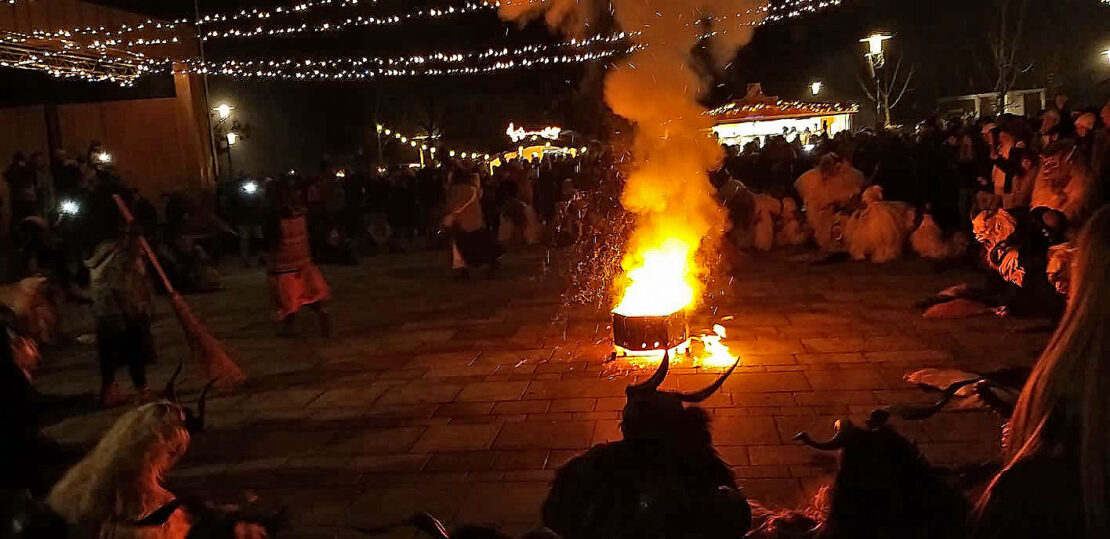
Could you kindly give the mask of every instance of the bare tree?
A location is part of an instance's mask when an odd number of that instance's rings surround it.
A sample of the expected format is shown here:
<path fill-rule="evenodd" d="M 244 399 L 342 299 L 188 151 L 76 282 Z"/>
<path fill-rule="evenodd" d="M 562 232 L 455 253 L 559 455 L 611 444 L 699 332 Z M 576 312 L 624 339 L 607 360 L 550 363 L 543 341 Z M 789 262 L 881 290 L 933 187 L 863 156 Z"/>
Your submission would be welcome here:
<path fill-rule="evenodd" d="M 993 0 L 993 9 L 988 11 L 988 17 L 993 19 L 989 33 L 989 39 L 995 78 L 994 91 L 996 95 L 998 112 L 1005 113 L 1006 96 L 1015 86 L 1019 77 L 1033 68 L 1032 63 L 1024 64 L 1019 61 L 1019 57 L 1022 53 L 1022 46 L 1024 39 L 1026 17 L 1028 9 L 1028 0 Z"/>
<path fill-rule="evenodd" d="M 874 79 L 869 81 L 861 74 L 857 76 L 860 85 L 869 100 L 875 104 L 881 121 L 886 125 L 892 125 L 892 112 L 907 94 L 913 90 L 910 86 L 916 73 L 916 65 L 910 65 L 907 70 L 903 70 L 903 62 L 904 58 L 900 56 L 892 69 L 879 70 Z"/>
<path fill-rule="evenodd" d="M 437 140 L 443 136 L 445 121 L 448 114 L 448 104 L 440 100 L 433 94 L 427 94 L 424 105 L 419 112 L 418 125 L 423 129 L 430 140 Z"/>

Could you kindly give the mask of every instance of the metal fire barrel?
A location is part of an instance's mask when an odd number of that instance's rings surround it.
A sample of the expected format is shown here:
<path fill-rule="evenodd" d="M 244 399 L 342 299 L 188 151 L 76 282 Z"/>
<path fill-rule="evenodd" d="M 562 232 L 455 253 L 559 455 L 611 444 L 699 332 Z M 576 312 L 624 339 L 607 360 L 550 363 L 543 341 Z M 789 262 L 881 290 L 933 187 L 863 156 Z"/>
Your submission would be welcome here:
<path fill-rule="evenodd" d="M 661 316 L 625 316 L 613 312 L 613 328 L 614 344 L 627 350 L 635 351 L 667 350 L 675 347 L 686 341 L 688 337 L 687 320 L 687 313 L 681 310 L 669 315 Z"/>

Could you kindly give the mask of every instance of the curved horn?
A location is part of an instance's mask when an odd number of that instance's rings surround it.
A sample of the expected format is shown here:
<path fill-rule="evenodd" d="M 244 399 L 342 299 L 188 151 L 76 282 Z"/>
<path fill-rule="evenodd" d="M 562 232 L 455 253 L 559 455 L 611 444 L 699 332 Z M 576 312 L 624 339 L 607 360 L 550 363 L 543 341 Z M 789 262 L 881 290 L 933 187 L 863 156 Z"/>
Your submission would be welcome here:
<path fill-rule="evenodd" d="M 960 390 L 969 385 L 975 384 L 980 379 L 972 379 L 958 382 L 952 384 L 943 390 L 941 399 L 931 405 L 925 406 L 912 406 L 906 405 L 889 407 L 888 411 L 902 419 L 915 421 L 929 418 L 942 410 L 955 396 Z"/>
<path fill-rule="evenodd" d="M 974 389 L 977 395 L 990 410 L 1002 417 L 1008 419 L 1011 417 L 1014 411 L 1014 404 L 1006 401 L 1001 398 L 993 391 L 990 383 L 985 380 L 980 380 L 975 383 Z"/>
<path fill-rule="evenodd" d="M 807 432 L 801 432 L 794 436 L 794 440 L 802 442 L 809 446 L 820 450 L 824 450 L 828 451 L 841 449 L 845 442 L 845 436 L 841 428 L 842 424 L 839 419 L 834 423 L 835 435 L 831 439 L 825 442 L 818 442 L 812 439 Z"/>
<path fill-rule="evenodd" d="M 740 359 L 738 356 L 733 365 L 715 381 L 710 385 L 699 391 L 687 394 L 679 393 L 675 393 L 681 401 L 691 403 L 698 403 L 704 401 L 721 388 L 726 379 L 733 373 L 739 364 Z"/>
<path fill-rule="evenodd" d="M 664 354 L 664 355 L 656 372 L 647 380 L 641 383 L 628 386 L 625 393 L 644 391 L 654 391 L 660 386 L 665 379 L 667 375 L 669 367 L 669 349 Z"/>
<path fill-rule="evenodd" d="M 183 357 L 181 357 L 173 374 L 170 378 L 165 387 L 164 393 L 167 400 L 175 403 L 179 402 L 175 387 L 175 383 L 183 368 Z"/>
<path fill-rule="evenodd" d="M 213 378 L 202 390 L 197 402 L 197 414 L 193 417 L 187 418 L 187 422 L 186 427 L 190 434 L 195 434 L 203 431 L 205 424 L 206 402 L 209 391 L 218 380 L 218 378 Z"/>
<path fill-rule="evenodd" d="M 449 534 L 444 524 L 433 516 L 427 513 L 419 513 L 412 516 L 409 521 L 413 527 L 436 539 L 449 539 Z"/>

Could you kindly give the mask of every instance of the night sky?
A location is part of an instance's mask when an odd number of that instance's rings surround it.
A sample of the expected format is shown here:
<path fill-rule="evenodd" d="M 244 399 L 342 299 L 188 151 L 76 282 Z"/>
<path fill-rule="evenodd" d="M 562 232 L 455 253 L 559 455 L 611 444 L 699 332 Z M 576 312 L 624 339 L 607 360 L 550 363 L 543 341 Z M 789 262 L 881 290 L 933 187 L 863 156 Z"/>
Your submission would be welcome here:
<path fill-rule="evenodd" d="M 508 143 L 502 132 L 509 121 L 531 125 L 552 123 L 588 131 L 598 129 L 598 67 L 574 66 L 477 76 L 393 79 L 377 83 L 241 82 L 212 76 L 212 101 L 230 100 L 255 130 L 241 148 L 241 165 L 260 173 L 287 167 L 311 167 L 325 151 L 341 162 L 365 146 L 375 119 L 413 132 L 431 116 L 444 125 L 448 143 L 488 151 Z M 825 99 L 864 102 L 857 78 L 863 67 L 860 38 L 877 29 L 894 33 L 890 56 L 918 69 L 913 88 L 895 114 L 903 119 L 916 119 L 934 112 L 937 97 L 992 89 L 988 34 L 994 0 L 845 0 L 842 7 L 759 29 L 753 43 L 743 50 L 707 100 L 711 106 L 743 92 L 748 82 L 761 82 L 768 94 L 803 99 L 810 80 L 825 81 Z M 206 47 L 211 58 L 246 57 L 389 55 L 440 50 L 456 51 L 558 40 L 539 23 L 520 29 L 486 13 L 445 18 L 439 21 L 291 38 L 210 41 Z M 1110 96 L 1110 64 L 1098 52 L 1110 47 L 1110 9 L 1093 0 L 1031 0 L 1024 59 L 1033 66 L 1017 87 L 1042 87 L 1050 77 L 1079 103 L 1095 104 Z M 99 2 L 168 18 L 192 14 L 192 1 L 106 0 Z M 201 14 L 249 6 L 273 5 L 277 2 L 200 0 Z M 420 5 L 445 5 L 444 0 L 382 0 L 369 12 L 390 12 Z M 398 160 L 412 159 L 412 155 L 392 154 Z"/>

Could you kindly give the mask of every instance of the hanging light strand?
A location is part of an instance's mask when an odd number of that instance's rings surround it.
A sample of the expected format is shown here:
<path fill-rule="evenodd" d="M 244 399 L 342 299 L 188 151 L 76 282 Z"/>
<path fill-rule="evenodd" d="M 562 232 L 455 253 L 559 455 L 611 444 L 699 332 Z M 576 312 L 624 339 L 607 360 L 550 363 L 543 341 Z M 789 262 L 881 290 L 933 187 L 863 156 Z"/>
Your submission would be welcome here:
<path fill-rule="evenodd" d="M 470 0 L 460 5 L 424 8 L 384 15 L 361 15 L 347 16 L 309 23 L 305 22 L 270 22 L 275 15 L 301 15 L 320 8 L 356 8 L 376 5 L 377 0 L 310 0 L 267 10 L 253 9 L 230 13 L 206 15 L 195 21 L 198 35 L 202 40 L 219 39 L 292 36 L 308 33 L 329 33 L 355 28 L 390 26 L 421 20 L 432 20 L 452 16 L 495 11 L 502 3 Z M 733 14 L 716 16 L 691 24 L 704 24 L 707 20 L 723 25 L 739 19 L 737 27 L 752 26 L 788 19 L 840 4 L 840 0 L 787 0 L 783 4 L 776 6 L 765 5 Z M 143 31 L 170 31 L 195 22 L 189 17 L 168 21 L 147 20 L 136 24 L 126 24 L 115 27 L 83 27 L 54 31 L 35 30 L 32 35 L 39 38 L 93 36 L 105 40 Z M 148 42 L 131 41 L 134 45 L 157 44 Z M 542 0 L 527 0 L 531 4 L 543 4 Z M 116 39 L 110 45 L 129 43 Z M 766 16 L 747 20 L 758 13 Z"/>
<path fill-rule="evenodd" d="M 325 69 L 345 69 L 375 67 L 400 69 L 445 64 L 479 63 L 546 54 L 563 50 L 581 50 L 598 49 L 591 51 L 600 55 L 643 47 L 623 44 L 628 35 L 621 33 L 608 36 L 597 36 L 581 40 L 573 40 L 556 44 L 535 44 L 509 48 L 492 48 L 482 51 L 460 52 L 438 52 L 396 57 L 347 57 L 316 59 L 309 58 L 297 59 L 292 58 L 276 59 L 230 59 L 222 62 L 201 64 L 194 60 L 190 64 L 210 66 L 219 65 L 242 70 L 269 69 L 282 70 L 300 68 Z"/>
<path fill-rule="evenodd" d="M 618 56 L 622 56 L 643 48 L 640 44 L 622 48 L 530 57 L 489 57 L 480 65 L 457 65 L 463 62 L 456 56 L 449 56 L 441 62 L 403 62 L 393 59 L 371 58 L 336 58 L 320 60 L 283 61 L 257 60 L 252 61 L 230 60 L 219 62 L 207 62 L 191 61 L 186 63 L 188 72 L 244 78 L 313 81 L 362 81 L 388 77 L 470 75 L 491 73 L 515 69 L 524 69 L 605 60 Z"/>
<path fill-rule="evenodd" d="M 65 41 L 51 43 L 51 48 L 27 46 L 30 36 L 17 32 L 5 31 L 0 33 L 0 67 L 42 71 L 56 78 L 74 79 L 95 82 L 111 82 L 124 86 L 131 86 L 137 78 L 162 69 L 165 63 L 134 53 L 101 48 L 90 49 Z"/>
<path fill-rule="evenodd" d="M 456 148 L 447 148 L 438 143 L 438 138 L 427 136 L 414 136 L 410 134 L 404 133 L 380 123 L 376 127 L 379 136 L 392 138 L 399 143 L 423 151 L 427 151 L 433 157 L 458 157 L 464 159 L 482 160 L 488 162 L 491 158 L 491 154 L 473 151 L 463 151 Z"/>

